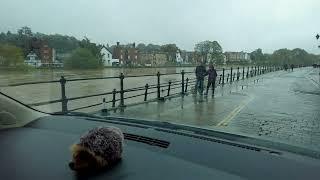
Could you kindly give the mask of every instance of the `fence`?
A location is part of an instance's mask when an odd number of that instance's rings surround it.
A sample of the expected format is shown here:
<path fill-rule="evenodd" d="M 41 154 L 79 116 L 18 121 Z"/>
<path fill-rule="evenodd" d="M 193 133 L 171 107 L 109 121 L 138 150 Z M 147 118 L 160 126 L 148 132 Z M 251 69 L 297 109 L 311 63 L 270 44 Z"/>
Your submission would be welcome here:
<path fill-rule="evenodd" d="M 57 103 L 61 103 L 61 113 L 66 113 L 103 105 L 102 111 L 107 111 L 108 107 L 113 108 L 122 108 L 126 106 L 125 100 L 132 98 L 142 97 L 140 102 L 145 102 L 149 100 L 162 100 L 167 97 L 180 94 L 184 95 L 191 90 L 190 86 L 194 86 L 196 82 L 196 78 L 191 78 L 191 74 L 195 72 L 186 72 L 183 70 L 179 73 L 161 74 L 159 71 L 156 75 L 152 74 L 136 76 L 125 76 L 122 72 L 119 76 L 109 77 L 84 78 L 72 79 L 67 79 L 63 76 L 61 76 L 60 80 L 48 81 L 30 82 L 13 84 L 6 86 L 9 87 L 37 84 L 54 83 L 59 83 L 61 91 L 61 98 L 59 99 L 28 104 L 30 106 L 39 106 Z M 66 97 L 66 86 L 68 82 L 75 82 L 95 80 L 104 80 L 106 79 L 118 79 L 120 84 L 120 89 L 114 89 L 109 92 L 100 93 L 82 96 L 72 97 Z M 218 72 L 218 76 L 216 79 L 216 86 L 223 85 L 248 78 L 274 71 L 281 70 L 281 67 L 273 66 L 254 66 L 249 67 L 241 67 L 226 69 L 224 68 Z M 124 79 L 142 77 L 156 77 L 157 82 L 153 84 L 149 84 L 147 83 L 143 86 L 128 89 L 124 89 Z M 72 101 L 93 97 L 100 97 L 102 95 L 101 102 L 71 109 L 68 108 L 68 103 Z M 176 75 L 181 75 L 181 80 L 171 81 L 163 83 L 160 81 L 163 76 L 172 75 Z M 125 94 L 132 92 L 137 92 L 139 93 L 125 98 Z M 150 94 L 155 94 L 157 95 L 155 99 L 149 99 Z M 177 93 L 171 93 L 175 89 L 182 89 Z M 162 96 L 161 97 L 161 92 L 166 95 Z M 118 101 L 119 105 L 115 105 Z M 108 102 L 107 99 L 111 99 Z"/>

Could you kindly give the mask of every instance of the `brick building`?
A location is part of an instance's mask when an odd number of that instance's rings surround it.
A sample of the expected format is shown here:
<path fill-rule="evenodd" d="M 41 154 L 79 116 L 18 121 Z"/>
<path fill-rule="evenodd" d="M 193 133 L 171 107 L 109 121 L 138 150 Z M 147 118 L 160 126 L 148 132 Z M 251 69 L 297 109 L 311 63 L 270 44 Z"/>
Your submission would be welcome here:
<path fill-rule="evenodd" d="M 124 64 L 127 65 L 129 64 L 134 65 L 138 64 L 138 60 L 139 52 L 134 43 L 132 45 L 126 46 L 121 46 L 119 42 L 116 43 L 118 44 L 114 47 L 112 57 L 114 59 L 119 59 L 120 64 Z"/>
<path fill-rule="evenodd" d="M 224 53 L 226 57 L 226 61 L 229 62 L 251 62 L 250 55 L 251 54 L 242 51 L 240 52 L 226 52 Z"/>
<path fill-rule="evenodd" d="M 139 58 L 138 63 L 142 65 L 160 66 L 162 66 L 166 64 L 167 62 L 167 54 L 162 52 L 144 52 L 146 53 L 141 53 L 139 54 Z"/>

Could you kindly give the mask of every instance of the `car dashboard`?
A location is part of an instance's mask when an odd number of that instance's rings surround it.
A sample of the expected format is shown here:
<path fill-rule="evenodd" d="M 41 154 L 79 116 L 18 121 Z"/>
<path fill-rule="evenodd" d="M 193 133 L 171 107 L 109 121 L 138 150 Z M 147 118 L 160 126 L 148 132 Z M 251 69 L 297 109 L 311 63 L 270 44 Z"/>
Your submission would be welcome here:
<path fill-rule="evenodd" d="M 0 179 L 126 179 L 131 180 L 154 179 L 217 179 L 221 180 L 228 179 L 318 179 L 320 164 L 318 159 L 312 158 L 291 153 L 237 142 L 209 136 L 199 135 L 189 132 L 174 130 L 166 128 L 126 122 L 118 120 L 105 120 L 97 118 L 55 115 L 42 117 L 22 127 L 0 130 L 0 164 L 1 168 Z M 112 168 L 95 174 L 78 174 L 70 170 L 68 164 L 71 159 L 70 145 L 77 142 L 81 134 L 96 126 L 115 126 L 121 128 L 125 135 L 125 140 L 123 156 L 122 160 Z"/>

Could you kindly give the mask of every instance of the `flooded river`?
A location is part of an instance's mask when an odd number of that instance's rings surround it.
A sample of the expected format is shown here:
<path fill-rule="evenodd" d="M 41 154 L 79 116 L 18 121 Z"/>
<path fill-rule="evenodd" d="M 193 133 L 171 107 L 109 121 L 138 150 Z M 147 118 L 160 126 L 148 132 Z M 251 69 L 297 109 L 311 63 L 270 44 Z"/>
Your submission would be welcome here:
<path fill-rule="evenodd" d="M 171 67 L 169 68 L 139 68 L 135 69 L 117 68 L 109 68 L 98 70 L 61 70 L 57 69 L 53 70 L 39 70 L 27 72 L 17 72 L 0 70 L 0 91 L 9 95 L 26 104 L 30 104 L 53 100 L 61 99 L 61 90 L 60 83 L 53 83 L 37 84 L 8 87 L 4 87 L 11 84 L 19 83 L 43 81 L 59 80 L 62 75 L 68 80 L 81 78 L 104 77 L 117 77 L 122 73 L 126 76 L 155 75 L 154 76 L 140 77 L 132 77 L 124 79 L 124 89 L 146 86 L 146 83 L 153 86 L 157 81 L 157 72 L 164 74 L 180 73 L 183 69 L 187 72 L 194 72 L 194 67 L 187 67 L 181 68 Z M 120 78 L 115 78 L 113 79 L 93 80 L 75 81 L 66 83 L 66 95 L 68 98 L 110 92 L 114 89 L 120 90 Z M 68 109 L 71 109 L 102 102 L 102 98 L 106 98 L 108 102 L 112 99 L 112 95 L 108 95 L 104 96 L 94 97 L 76 100 L 68 102 Z M 61 111 L 61 103 L 55 103 L 55 104 L 36 106 L 34 108 L 47 112 L 54 112 Z M 172 75 L 162 75 L 160 79 L 162 83 L 168 83 L 170 80 L 173 81 L 181 80 L 181 74 L 174 74 Z M 134 98 L 126 99 L 125 104 L 143 101 L 144 96 Z M 127 97 L 143 93 L 144 91 L 136 92 L 125 93 L 125 97 Z M 101 109 L 101 105 L 97 107 L 80 110 L 86 112 Z M 171 93 L 180 92 L 181 88 L 171 89 Z M 156 93 L 149 95 L 148 99 L 156 98 Z M 186 74 L 186 77 L 193 78 L 195 73 Z M 162 96 L 167 94 L 166 88 L 162 88 Z M 149 92 L 157 90 L 153 89 Z M 117 94 L 117 98 L 119 98 L 119 94 Z M 109 108 L 112 104 L 108 104 Z M 120 104 L 118 101 L 116 105 Z"/>

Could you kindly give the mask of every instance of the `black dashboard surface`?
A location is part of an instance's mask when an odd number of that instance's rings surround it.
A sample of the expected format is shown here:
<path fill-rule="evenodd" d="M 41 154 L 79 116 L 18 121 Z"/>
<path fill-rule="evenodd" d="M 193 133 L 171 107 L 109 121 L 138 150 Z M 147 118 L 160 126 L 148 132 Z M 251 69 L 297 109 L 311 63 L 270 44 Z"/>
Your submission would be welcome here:
<path fill-rule="evenodd" d="M 126 179 L 131 180 L 154 179 L 261 179 L 319 179 L 320 175 L 320 162 L 318 160 L 283 152 L 279 153 L 270 153 L 267 151 L 258 151 L 253 148 L 243 148 L 243 146 L 235 146 L 229 143 L 218 143 L 207 138 L 201 138 L 201 139 L 180 134 L 169 133 L 144 126 L 118 124 L 89 120 L 87 118 L 60 116 L 49 116 L 38 119 L 24 127 L 4 130 L 0 131 L 0 145 L 1 149 L 0 158 L 0 179 L 104 179 Z M 91 128 L 99 126 L 108 126 L 110 125 L 120 127 L 125 133 L 135 134 L 150 139 L 169 142 L 168 147 L 158 146 L 154 143 L 148 143 L 131 140 L 126 140 L 124 149 L 123 158 L 121 162 L 111 169 L 95 175 L 78 175 L 69 169 L 68 164 L 71 157 L 69 150 L 69 146 L 77 141 L 80 135 Z"/>

